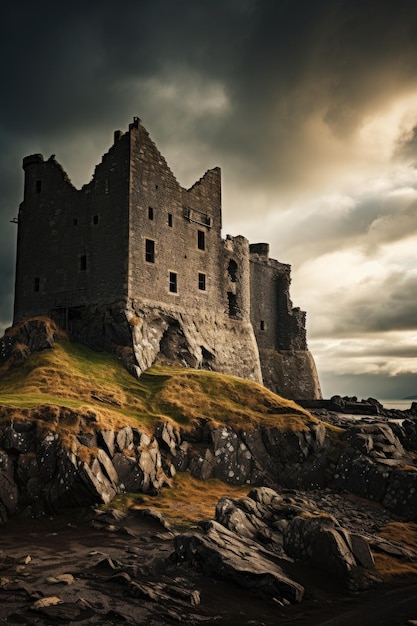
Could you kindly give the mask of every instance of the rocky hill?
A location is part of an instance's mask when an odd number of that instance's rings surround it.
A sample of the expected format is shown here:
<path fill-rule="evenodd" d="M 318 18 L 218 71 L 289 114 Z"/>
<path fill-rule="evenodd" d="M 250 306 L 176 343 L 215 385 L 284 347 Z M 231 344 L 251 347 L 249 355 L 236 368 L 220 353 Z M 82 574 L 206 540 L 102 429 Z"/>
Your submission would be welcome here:
<path fill-rule="evenodd" d="M 129 585 L 130 600 L 120 600 L 128 613 L 138 597 L 146 600 L 141 619 L 153 613 L 153 602 L 166 607 L 168 612 L 159 625 L 189 615 L 188 623 L 202 623 L 217 616 L 201 600 L 195 580 L 218 580 L 249 589 L 250 596 L 263 598 L 267 604 L 262 623 L 276 623 L 276 608 L 303 601 L 304 594 L 320 593 L 305 572 L 324 572 L 319 576 L 336 577 L 347 593 L 403 579 L 413 582 L 417 567 L 417 468 L 417 417 L 413 411 L 403 412 L 394 422 L 386 415 L 353 419 L 324 409 L 317 410 L 317 415 L 268 391 L 262 385 L 202 370 L 191 370 L 161 361 L 136 380 L 122 367 L 118 358 L 72 342 L 48 319 L 38 318 L 15 325 L 0 342 L 0 520 L 33 518 L 102 506 L 87 518 L 97 529 L 138 534 L 132 527 L 132 512 L 151 515 L 163 529 L 167 561 L 147 561 L 145 579 L 118 551 L 118 560 L 99 561 L 93 566 L 109 568 Z M 79 603 L 71 607 L 66 593 L 56 603 L 38 605 L 34 610 L 47 619 L 84 611 Z M 94 609 L 88 623 L 117 623 L 107 620 L 107 614 Z M 79 579 L 78 594 L 87 594 L 85 577 L 74 567 L 71 575 Z M 19 562 L 11 560 L 6 563 L 11 579 L 19 573 Z M 119 508 L 130 510 L 128 530 L 123 516 L 115 511 Z M 38 595 L 45 597 L 48 591 L 40 585 Z M 161 511 L 163 519 L 148 509 Z"/>

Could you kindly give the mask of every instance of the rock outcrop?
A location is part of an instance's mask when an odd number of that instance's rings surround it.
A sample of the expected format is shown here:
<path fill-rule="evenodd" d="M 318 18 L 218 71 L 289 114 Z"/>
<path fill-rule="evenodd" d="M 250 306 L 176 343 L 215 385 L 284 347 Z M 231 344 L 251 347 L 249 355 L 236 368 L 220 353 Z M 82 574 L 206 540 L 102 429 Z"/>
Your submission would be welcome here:
<path fill-rule="evenodd" d="M 30 354 L 52 348 L 57 338 L 63 336 L 63 331 L 58 328 L 55 323 L 47 318 L 40 317 L 24 320 L 10 328 L 0 340 L 0 366 L 7 362 L 13 367 L 20 366 L 27 358 Z"/>
<path fill-rule="evenodd" d="M 14 514 L 37 515 L 100 503 L 108 504 L 117 494 L 127 491 L 156 493 L 162 486 L 170 484 L 168 475 L 175 473 L 175 469 L 163 462 L 157 440 L 139 429 L 128 427 L 115 431 L 97 431 L 88 435 L 73 436 L 66 445 L 59 434 L 48 428 L 47 420 L 51 418 L 51 406 L 36 408 L 37 419 L 33 419 L 33 413 L 30 409 L 24 410 L 3 409 L 3 419 L 6 412 L 10 418 L 0 433 L 0 514 L 2 523 Z M 73 409 L 61 408 L 53 413 L 56 420 L 70 420 L 75 417 Z M 93 420 L 95 416 L 91 413 L 86 417 Z"/>
<path fill-rule="evenodd" d="M 361 534 L 349 532 L 333 517 L 316 509 L 314 504 L 305 499 L 296 504 L 290 495 L 281 495 L 269 488 L 258 488 L 251 491 L 246 498 L 235 500 L 224 498 L 219 501 L 216 508 L 216 519 L 200 523 L 197 529 L 175 537 L 175 554 L 179 562 L 186 562 L 206 574 L 227 579 L 247 588 L 257 596 L 272 598 L 281 603 L 301 602 L 304 591 L 303 586 L 291 579 L 286 570 L 293 559 L 307 563 L 310 567 L 318 568 L 345 581 L 352 588 L 364 588 L 377 579 L 374 560 L 367 540 Z"/>

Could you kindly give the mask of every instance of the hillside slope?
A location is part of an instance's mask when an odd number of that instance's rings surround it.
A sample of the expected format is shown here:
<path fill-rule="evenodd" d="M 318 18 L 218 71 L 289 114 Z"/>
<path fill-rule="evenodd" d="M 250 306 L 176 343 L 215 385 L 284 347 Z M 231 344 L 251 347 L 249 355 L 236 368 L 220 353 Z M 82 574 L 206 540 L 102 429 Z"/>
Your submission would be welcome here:
<path fill-rule="evenodd" d="M 96 417 L 90 422 L 98 428 L 119 428 L 129 424 L 151 431 L 156 422 L 169 419 L 184 428 L 192 428 L 194 421 L 201 418 L 235 427 L 253 428 L 261 423 L 266 426 L 277 426 L 283 430 L 304 429 L 309 423 L 318 421 L 295 403 L 274 394 L 259 384 L 230 376 L 166 364 L 152 367 L 137 380 L 128 373 L 116 357 L 103 352 L 96 352 L 80 344 L 61 338 L 51 349 L 33 353 L 18 367 L 6 363 L 0 369 L 0 405 L 17 409 L 32 408 L 42 405 L 48 405 L 78 409 L 83 414 L 88 412 Z"/>

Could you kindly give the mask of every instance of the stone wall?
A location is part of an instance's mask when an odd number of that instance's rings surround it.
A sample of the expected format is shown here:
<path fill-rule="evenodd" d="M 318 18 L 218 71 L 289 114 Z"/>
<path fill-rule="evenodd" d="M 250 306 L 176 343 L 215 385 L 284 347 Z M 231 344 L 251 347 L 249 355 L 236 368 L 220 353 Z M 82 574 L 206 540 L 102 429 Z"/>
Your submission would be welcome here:
<path fill-rule="evenodd" d="M 189 189 L 182 188 L 138 118 L 134 118 L 127 132 L 115 131 L 113 145 L 96 168 L 92 181 L 77 191 L 53 156 L 45 162 L 41 154 L 24 158 L 25 182 L 24 200 L 20 208 L 14 322 L 32 315 L 48 315 L 79 338 L 104 349 L 125 347 L 132 350 L 137 363 L 129 363 L 129 369 L 139 373 L 160 354 L 169 354 L 180 361 L 262 382 L 261 365 L 266 386 L 276 392 L 293 398 L 320 397 L 317 373 L 306 343 L 305 313 L 293 307 L 289 295 L 290 267 L 269 258 L 268 244 L 250 244 L 243 236 L 222 238 L 221 177 L 219 168 L 211 169 Z M 132 338 L 126 331 L 128 321 L 132 328 Z M 178 345 L 179 353 L 174 355 L 173 345 Z"/>
<path fill-rule="evenodd" d="M 24 200 L 19 211 L 18 247 L 17 254 L 14 322 L 32 315 L 47 314 L 62 322 L 59 314 L 74 314 L 76 308 L 90 302 L 103 302 L 127 297 L 128 247 L 121 245 L 128 237 L 128 178 L 126 165 L 129 157 L 129 146 L 127 141 L 122 141 L 117 147 L 110 150 L 97 167 L 93 180 L 79 191 L 74 188 L 62 168 L 52 157 L 45 162 L 41 154 L 24 158 L 25 182 Z"/>

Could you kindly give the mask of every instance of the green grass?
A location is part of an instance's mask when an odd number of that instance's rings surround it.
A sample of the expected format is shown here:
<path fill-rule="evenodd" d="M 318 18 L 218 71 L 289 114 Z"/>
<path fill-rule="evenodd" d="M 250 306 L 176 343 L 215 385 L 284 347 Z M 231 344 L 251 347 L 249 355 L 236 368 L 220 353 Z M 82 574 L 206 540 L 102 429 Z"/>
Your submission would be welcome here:
<path fill-rule="evenodd" d="M 279 397 L 259 384 L 233 377 L 202 370 L 193 370 L 174 365 L 156 365 L 137 379 L 127 372 L 117 357 L 104 352 L 94 351 L 83 345 L 61 339 L 53 348 L 33 354 L 19 367 L 4 367 L 0 369 L 0 406 L 13 408 L 15 420 L 19 418 L 19 408 L 23 419 L 27 414 L 27 410 L 42 405 L 50 405 L 93 414 L 96 428 L 115 428 L 131 423 L 151 432 L 156 421 L 169 419 L 185 428 L 191 428 L 198 418 L 206 418 L 217 424 L 227 424 L 236 428 L 252 429 L 261 424 L 286 430 L 305 430 L 309 423 L 318 421 L 307 412 L 293 402 Z"/>

